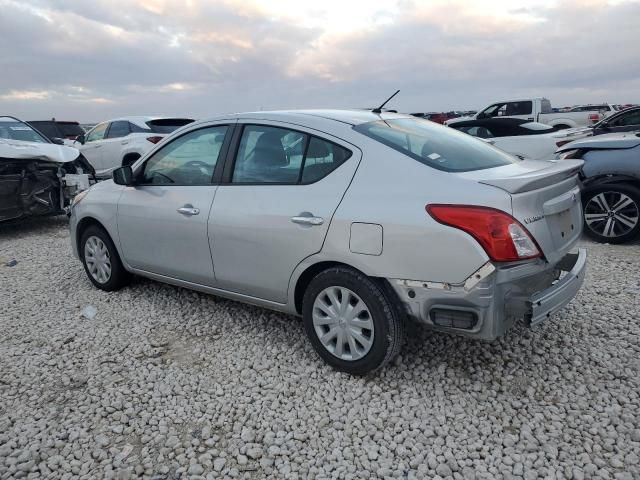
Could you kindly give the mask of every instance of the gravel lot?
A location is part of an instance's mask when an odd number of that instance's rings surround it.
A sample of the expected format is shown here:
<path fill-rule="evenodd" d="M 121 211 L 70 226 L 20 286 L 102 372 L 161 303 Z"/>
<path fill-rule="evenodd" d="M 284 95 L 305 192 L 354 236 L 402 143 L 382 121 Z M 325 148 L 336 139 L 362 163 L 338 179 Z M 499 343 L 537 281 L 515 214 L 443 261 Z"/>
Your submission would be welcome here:
<path fill-rule="evenodd" d="M 640 245 L 605 246 L 586 243 L 590 254 L 588 276 L 583 290 L 564 313 L 533 331 L 518 327 L 500 341 L 488 344 L 433 333 L 412 325 L 402 357 L 373 378 L 354 378 L 332 371 L 318 359 L 306 341 L 299 319 L 138 278 L 121 292 L 108 294 L 92 287 L 79 262 L 72 258 L 65 218 L 51 218 L 0 229 L 0 478 L 186 478 L 386 478 L 640 478 L 640 254 Z M 80 312 L 90 304 L 98 310 L 94 319 L 84 318 Z"/>

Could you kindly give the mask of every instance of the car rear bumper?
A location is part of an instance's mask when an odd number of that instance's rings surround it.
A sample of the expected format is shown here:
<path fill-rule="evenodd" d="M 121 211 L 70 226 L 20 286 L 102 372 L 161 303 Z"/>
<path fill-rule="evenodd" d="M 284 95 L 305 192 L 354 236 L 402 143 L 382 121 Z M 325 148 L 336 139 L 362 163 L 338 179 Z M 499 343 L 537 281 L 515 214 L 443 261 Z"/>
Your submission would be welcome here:
<path fill-rule="evenodd" d="M 497 266 L 488 263 L 475 273 L 480 279 L 470 284 L 468 280 L 464 285 L 456 285 L 397 279 L 389 280 L 404 306 L 409 316 L 437 330 L 469 336 L 485 340 L 492 340 L 501 336 L 520 318 L 528 327 L 537 325 L 559 311 L 573 299 L 582 285 L 586 269 L 586 250 L 580 249 L 574 253 L 569 253 L 553 266 L 543 261 Z"/>

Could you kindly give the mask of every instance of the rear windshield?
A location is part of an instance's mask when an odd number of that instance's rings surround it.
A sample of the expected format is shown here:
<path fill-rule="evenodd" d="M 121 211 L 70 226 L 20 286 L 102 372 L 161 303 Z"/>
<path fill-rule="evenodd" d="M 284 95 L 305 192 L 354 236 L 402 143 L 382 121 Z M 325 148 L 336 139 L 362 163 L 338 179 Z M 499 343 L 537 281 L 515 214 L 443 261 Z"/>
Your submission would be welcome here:
<path fill-rule="evenodd" d="M 78 123 L 70 122 L 58 122 L 57 124 L 60 129 L 65 137 L 76 137 L 80 135 L 84 134 L 84 130 L 80 126 Z"/>
<path fill-rule="evenodd" d="M 171 133 L 177 129 L 194 121 L 193 119 L 188 119 L 177 118 L 173 119 L 160 119 L 148 121 L 146 123 L 149 127 L 153 133 L 166 134 Z"/>
<path fill-rule="evenodd" d="M 50 121 L 30 121 L 29 124 L 46 136 L 50 139 L 55 138 L 60 136 L 60 134 L 54 123 Z"/>
<path fill-rule="evenodd" d="M 0 117 L 0 139 L 6 139 L 30 142 L 45 143 L 50 143 L 42 135 L 27 124 L 18 120 L 8 117 Z"/>
<path fill-rule="evenodd" d="M 383 120 L 360 124 L 353 127 L 357 131 L 420 162 L 431 167 L 448 172 L 463 172 L 497 167 L 519 162 L 518 159 L 478 139 L 449 127 L 442 126 L 417 118 L 401 118 L 403 119 Z"/>

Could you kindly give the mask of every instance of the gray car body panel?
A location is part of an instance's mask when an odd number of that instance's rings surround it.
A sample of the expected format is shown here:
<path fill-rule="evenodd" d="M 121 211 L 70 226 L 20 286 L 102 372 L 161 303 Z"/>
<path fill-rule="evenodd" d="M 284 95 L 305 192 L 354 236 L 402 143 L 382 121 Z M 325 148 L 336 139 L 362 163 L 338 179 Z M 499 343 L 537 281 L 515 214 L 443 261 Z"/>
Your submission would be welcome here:
<path fill-rule="evenodd" d="M 354 123 L 396 118 L 413 118 L 398 114 L 377 115 L 366 111 L 304 111 L 300 112 L 257 112 L 224 116 L 190 124 L 174 132 L 133 165 L 134 171 L 166 144 L 187 131 L 226 122 L 262 123 L 305 131 L 349 148 L 355 155 L 322 180 L 310 185 L 261 185 L 250 188 L 240 185 L 211 185 L 211 214 L 205 205 L 210 256 L 202 262 L 213 262 L 213 272 L 210 279 L 178 275 L 146 265 L 131 265 L 122 246 L 124 237 L 131 233 L 117 221 L 119 200 L 124 190 L 137 188 L 116 186 L 111 180 L 95 185 L 71 213 L 71 236 L 77 242 L 77 226 L 84 218 L 92 218 L 102 224 L 114 240 L 127 270 L 160 281 L 298 315 L 295 292 L 298 280 L 307 269 L 323 262 L 346 264 L 370 276 L 401 282 L 412 281 L 432 285 L 470 285 L 469 278 L 489 263 L 487 254 L 477 241 L 465 232 L 436 222 L 424 209 L 429 204 L 464 204 L 490 207 L 512 214 L 525 224 L 527 215 L 571 191 L 577 183 L 576 176 L 526 192 L 518 199 L 506 189 L 482 181 L 490 178 L 498 182 L 515 173 L 508 168 L 501 172 L 499 168 L 456 174 L 433 169 L 352 129 Z M 537 239 L 547 259 L 502 267 L 468 291 L 458 289 L 454 305 L 464 303 L 487 310 L 481 331 L 461 332 L 483 338 L 494 338 L 508 328 L 504 306 L 512 286 L 519 283 L 548 288 L 559 273 L 555 265 L 574 247 L 581 229 L 581 223 L 562 244 L 542 235 Z M 382 246 L 374 254 L 356 252 L 349 246 L 353 224 L 379 225 L 383 236 L 373 242 Z M 324 223 L 311 238 L 304 240 L 307 230 L 318 228 L 291 224 L 286 219 L 307 211 L 320 216 L 310 209 L 321 211 Z M 148 243 L 163 237 L 167 244 L 154 247 L 159 263 L 184 245 L 169 240 L 171 230 L 181 232 L 175 225 L 163 236 L 149 230 Z M 562 167 L 542 161 L 538 167 L 522 164 L 521 170 L 545 169 L 571 171 L 576 165 L 566 163 Z M 175 204 L 163 206 L 170 215 L 188 199 L 176 193 Z M 243 211 L 242 188 L 248 197 L 256 195 L 248 213 Z M 216 202 L 223 189 L 229 196 L 222 211 L 216 210 Z M 526 311 L 525 300 L 519 299 L 512 312 Z M 542 232 L 551 227 L 546 218 L 535 226 Z M 487 288 L 493 289 L 491 299 L 481 292 Z M 234 258 L 238 260 L 238 272 L 232 271 Z M 418 319 L 428 323 L 421 310 Z M 575 213 L 573 204 L 566 208 Z M 261 212 L 259 206 L 269 202 Z M 401 300 L 403 291 L 396 289 Z M 240 258 L 243 250 L 248 258 Z"/>

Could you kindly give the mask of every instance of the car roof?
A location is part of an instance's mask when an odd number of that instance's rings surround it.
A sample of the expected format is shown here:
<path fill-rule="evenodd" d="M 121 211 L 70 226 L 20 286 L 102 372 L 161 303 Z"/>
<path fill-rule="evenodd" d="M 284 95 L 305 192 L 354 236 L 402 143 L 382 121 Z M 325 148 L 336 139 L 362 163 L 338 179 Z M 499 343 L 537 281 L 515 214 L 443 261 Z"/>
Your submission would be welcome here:
<path fill-rule="evenodd" d="M 308 109 L 310 110 L 290 110 L 268 111 L 247 112 L 222 115 L 203 119 L 194 123 L 201 123 L 232 118 L 239 119 L 251 119 L 299 122 L 307 120 L 320 118 L 339 122 L 350 125 L 357 125 L 382 120 L 388 120 L 404 118 L 415 118 L 408 114 L 385 112 L 379 114 L 366 110 Z"/>

